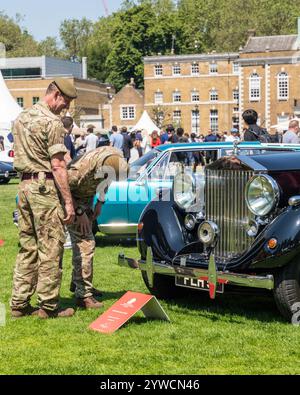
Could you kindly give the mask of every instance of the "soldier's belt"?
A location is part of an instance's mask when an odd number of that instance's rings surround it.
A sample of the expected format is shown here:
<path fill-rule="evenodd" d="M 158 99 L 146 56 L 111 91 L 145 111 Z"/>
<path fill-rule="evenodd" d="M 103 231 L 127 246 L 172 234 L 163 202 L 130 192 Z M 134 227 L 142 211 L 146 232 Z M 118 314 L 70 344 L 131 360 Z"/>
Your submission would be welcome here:
<path fill-rule="evenodd" d="M 26 180 L 37 179 L 39 178 L 39 173 L 22 173 L 21 179 L 22 181 Z M 48 172 L 43 172 L 44 176 L 45 174 L 45 179 L 52 180 L 54 179 L 54 177 L 52 173 Z"/>

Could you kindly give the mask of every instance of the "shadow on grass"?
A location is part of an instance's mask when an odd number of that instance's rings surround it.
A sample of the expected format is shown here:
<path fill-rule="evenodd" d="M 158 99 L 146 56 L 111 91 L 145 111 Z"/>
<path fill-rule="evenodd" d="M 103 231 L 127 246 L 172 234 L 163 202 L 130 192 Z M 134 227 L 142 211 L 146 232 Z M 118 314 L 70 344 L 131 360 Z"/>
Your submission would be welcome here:
<path fill-rule="evenodd" d="M 108 247 L 117 246 L 132 247 L 136 247 L 137 244 L 135 236 L 126 236 L 122 237 L 118 236 L 109 236 L 105 235 L 97 234 L 95 238 L 96 242 L 96 247 Z"/>
<path fill-rule="evenodd" d="M 241 323 L 238 318 L 239 316 L 248 320 L 258 321 L 267 323 L 276 322 L 286 322 L 277 310 L 276 305 L 271 292 L 265 291 L 249 290 L 245 290 L 238 292 L 234 290 L 230 290 L 225 294 L 217 296 L 216 300 L 210 300 L 208 293 L 193 291 L 189 292 L 186 296 L 179 299 L 167 300 L 169 310 L 178 312 L 179 309 L 188 314 L 199 315 L 208 318 L 212 321 L 222 321 L 224 316 L 232 322 Z"/>
<path fill-rule="evenodd" d="M 103 291 L 103 296 L 101 297 L 94 297 L 99 301 L 103 302 L 108 301 L 112 301 L 110 300 L 116 301 L 126 294 L 127 290 L 123 290 L 116 292 L 112 292 L 108 291 L 108 292 Z M 73 295 L 68 298 L 64 297 L 60 298 L 60 303 L 61 307 L 65 308 L 74 307 L 76 304 L 76 299 L 75 295 Z"/>

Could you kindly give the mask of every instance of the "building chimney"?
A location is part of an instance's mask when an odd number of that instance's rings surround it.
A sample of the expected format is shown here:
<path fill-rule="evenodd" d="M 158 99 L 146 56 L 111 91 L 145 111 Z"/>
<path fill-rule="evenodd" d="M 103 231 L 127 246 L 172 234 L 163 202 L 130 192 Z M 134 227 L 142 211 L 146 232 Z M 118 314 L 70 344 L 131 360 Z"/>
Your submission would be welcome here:
<path fill-rule="evenodd" d="M 134 89 L 136 85 L 133 77 L 132 79 L 131 77 L 129 85 L 133 87 Z"/>
<path fill-rule="evenodd" d="M 87 79 L 88 78 L 87 69 L 87 57 L 83 57 L 82 60 L 82 77 L 83 79 Z"/>

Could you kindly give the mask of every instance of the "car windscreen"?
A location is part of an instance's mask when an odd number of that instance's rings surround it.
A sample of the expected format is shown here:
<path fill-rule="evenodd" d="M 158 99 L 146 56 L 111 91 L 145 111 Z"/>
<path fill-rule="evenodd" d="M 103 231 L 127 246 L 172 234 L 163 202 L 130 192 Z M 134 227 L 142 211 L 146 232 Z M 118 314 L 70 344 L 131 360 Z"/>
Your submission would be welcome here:
<path fill-rule="evenodd" d="M 143 169 L 147 168 L 153 160 L 157 158 L 157 156 L 161 153 L 158 149 L 153 149 L 147 153 L 134 162 L 130 164 L 130 169 L 129 176 L 128 178 L 132 179 L 136 179 Z"/>

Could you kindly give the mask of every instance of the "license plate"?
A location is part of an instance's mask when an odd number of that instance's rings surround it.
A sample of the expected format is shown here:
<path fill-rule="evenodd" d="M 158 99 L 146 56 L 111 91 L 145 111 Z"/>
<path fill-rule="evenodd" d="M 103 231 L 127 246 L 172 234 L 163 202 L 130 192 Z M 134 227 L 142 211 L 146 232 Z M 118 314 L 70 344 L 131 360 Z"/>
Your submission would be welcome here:
<path fill-rule="evenodd" d="M 202 280 L 190 277 L 186 277 L 176 276 L 175 279 L 175 285 L 178 286 L 182 287 L 195 289 L 205 291 L 209 291 L 209 286 L 208 281 L 204 280 Z M 224 284 L 219 284 L 218 282 L 216 292 L 219 293 L 224 293 Z"/>

